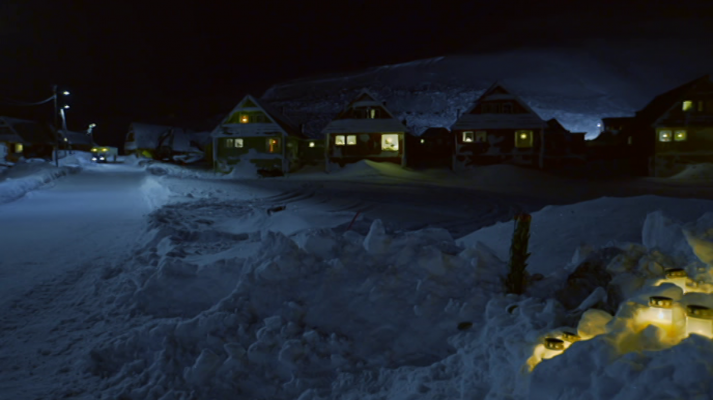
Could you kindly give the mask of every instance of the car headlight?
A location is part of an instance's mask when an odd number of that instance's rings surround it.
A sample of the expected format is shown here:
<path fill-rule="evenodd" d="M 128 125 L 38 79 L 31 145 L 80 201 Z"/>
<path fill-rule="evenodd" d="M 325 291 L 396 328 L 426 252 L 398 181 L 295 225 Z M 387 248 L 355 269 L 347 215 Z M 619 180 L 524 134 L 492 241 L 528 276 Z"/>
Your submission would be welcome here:
<path fill-rule="evenodd" d="M 102 160 L 105 160 L 105 157 L 101 157 L 98 159 Z"/>
<path fill-rule="evenodd" d="M 92 161 L 96 161 L 98 159 L 96 157 L 92 157 Z"/>

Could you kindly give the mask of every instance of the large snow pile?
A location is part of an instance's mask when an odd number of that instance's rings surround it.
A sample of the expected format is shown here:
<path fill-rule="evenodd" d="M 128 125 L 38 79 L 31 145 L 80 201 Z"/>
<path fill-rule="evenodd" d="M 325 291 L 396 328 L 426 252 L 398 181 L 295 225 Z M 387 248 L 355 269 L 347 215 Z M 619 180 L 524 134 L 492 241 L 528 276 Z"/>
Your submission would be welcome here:
<path fill-rule="evenodd" d="M 708 181 L 713 181 L 713 164 L 709 163 L 703 163 L 699 164 L 688 164 L 684 170 L 670 177 L 669 179 L 676 180 L 685 180 Z"/>
<path fill-rule="evenodd" d="M 410 399 L 477 398 L 500 399 L 653 399 L 664 394 L 676 398 L 705 398 L 713 394 L 709 376 L 713 363 L 713 345 L 707 339 L 689 338 L 673 347 L 661 339 L 661 332 L 653 326 L 635 335 L 625 328 L 633 323 L 631 315 L 646 294 L 678 294 L 668 284 L 658 289 L 647 288 L 668 267 L 683 266 L 698 279 L 713 281 L 713 274 L 704 274 L 702 259 L 709 262 L 713 214 L 704 215 L 697 222 L 685 224 L 665 217 L 657 208 L 688 222 L 711 209 L 712 202 L 644 197 L 628 200 L 602 199 L 577 206 L 551 207 L 533 214 L 532 269 L 546 276 L 527 296 L 504 295 L 501 280 L 507 267 L 503 256 L 483 243 L 508 246 L 513 229 L 487 228 L 479 240 L 454 241 L 446 230 L 434 229 L 395 233 L 378 220 L 346 223 L 346 215 L 314 222 L 311 229 L 293 229 L 277 220 L 290 210 L 265 210 L 258 202 L 202 201 L 167 206 L 153 213 L 147 239 L 134 263 L 115 267 L 94 288 L 106 297 L 105 309 L 149 319 L 144 326 L 122 333 L 91 350 L 79 365 L 100 378 L 104 398 L 157 399 L 231 398 L 310 399 Z M 580 310 L 568 311 L 555 291 L 566 288 L 566 278 L 578 263 L 597 259 L 607 260 L 602 266 L 613 278 L 609 287 L 595 290 Z M 530 373 L 527 365 L 547 335 L 555 335 L 568 325 L 586 339 L 554 359 L 543 361 Z M 601 291 L 618 293 L 628 300 L 615 317 L 601 310 L 585 310 L 602 302 Z M 591 228 L 603 231 L 586 235 Z"/>
<path fill-rule="evenodd" d="M 596 137 L 599 132 L 597 125 L 603 117 L 631 115 L 646 104 L 651 98 L 708 72 L 711 57 L 700 58 L 699 54 L 709 54 L 708 48 L 704 52 L 681 48 L 680 43 L 657 43 L 659 48 L 653 51 L 648 44 L 623 42 L 615 45 L 591 45 L 585 48 L 562 48 L 520 49 L 504 52 L 454 55 L 372 68 L 364 71 L 309 78 L 278 84 L 267 91 L 263 98 L 285 108 L 287 116 L 299 123 L 304 123 L 308 132 L 319 132 L 360 90 L 367 88 L 386 101 L 389 108 L 399 120 L 406 120 L 408 127 L 417 134 L 432 126 L 451 126 L 457 118 L 458 111 L 463 112 L 470 108 L 477 97 L 496 81 L 500 81 L 521 96 L 543 119 L 556 118 L 567 128 L 575 132 L 588 132 L 588 138 Z M 684 70 L 665 68 L 653 55 L 662 48 L 691 53 L 696 62 L 686 66 Z"/>
<path fill-rule="evenodd" d="M 43 161 L 27 160 L 14 164 L 13 168 L 8 168 L 0 172 L 0 204 L 10 202 L 18 199 L 50 182 L 68 174 L 77 172 L 82 168 L 77 164 L 68 163 L 62 162 L 63 166 L 55 167 L 54 163 L 50 163 Z"/>

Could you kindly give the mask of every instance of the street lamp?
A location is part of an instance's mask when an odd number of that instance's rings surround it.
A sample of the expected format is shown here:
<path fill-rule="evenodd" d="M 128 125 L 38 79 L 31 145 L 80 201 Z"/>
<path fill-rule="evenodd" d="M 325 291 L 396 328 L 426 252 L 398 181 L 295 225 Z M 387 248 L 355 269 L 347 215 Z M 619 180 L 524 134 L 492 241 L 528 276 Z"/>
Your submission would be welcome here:
<path fill-rule="evenodd" d="M 59 150 L 61 142 L 60 143 L 59 126 L 58 117 L 59 117 L 57 85 L 53 85 L 53 94 L 52 98 L 54 102 L 54 126 L 56 134 L 56 142 L 55 158 L 56 166 L 59 167 Z M 68 91 L 63 91 L 62 94 L 66 96 L 70 94 Z M 65 109 L 70 108 L 66 104 L 64 107 Z"/>

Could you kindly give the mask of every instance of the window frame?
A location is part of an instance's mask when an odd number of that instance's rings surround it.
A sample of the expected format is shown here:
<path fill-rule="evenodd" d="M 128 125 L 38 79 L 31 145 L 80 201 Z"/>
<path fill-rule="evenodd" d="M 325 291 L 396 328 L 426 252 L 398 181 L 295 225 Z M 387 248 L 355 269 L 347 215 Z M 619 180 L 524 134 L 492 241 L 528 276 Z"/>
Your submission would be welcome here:
<path fill-rule="evenodd" d="M 462 144 L 463 143 L 474 143 L 475 141 L 475 132 L 473 131 L 463 131 L 461 137 Z M 467 140 L 469 136 L 470 136 L 470 140 Z"/>
<path fill-rule="evenodd" d="M 244 139 L 242 138 L 235 138 L 234 141 L 234 148 L 243 148 L 244 146 Z"/>
<path fill-rule="evenodd" d="M 357 145 L 358 141 L 357 135 L 346 135 L 346 145 L 349 146 Z M 353 143 L 350 143 L 351 140 L 353 140 Z"/>
<path fill-rule="evenodd" d="M 334 142 L 335 146 L 345 146 L 346 144 L 346 135 L 334 135 Z"/>
<path fill-rule="evenodd" d="M 398 152 L 400 148 L 399 140 L 399 134 L 395 133 L 386 133 L 381 135 L 381 150 L 388 152 Z M 395 139 L 395 143 L 388 143 L 387 140 L 390 139 Z M 385 147 L 388 145 L 393 148 L 388 149 Z"/>
<path fill-rule="evenodd" d="M 668 143 L 673 141 L 673 130 L 669 129 L 663 129 L 658 131 L 658 141 L 664 143 Z"/>
<path fill-rule="evenodd" d="M 678 130 L 674 130 L 673 133 L 673 140 L 676 142 L 680 142 L 687 141 L 687 131 L 684 129 L 680 129 Z M 679 133 L 682 133 L 682 137 L 680 139 L 679 137 Z"/>
<path fill-rule="evenodd" d="M 515 148 L 534 148 L 534 132 L 531 130 L 515 130 Z M 530 137 L 528 138 L 520 138 L 524 133 Z M 527 141 L 527 143 L 523 143 L 523 141 Z"/>

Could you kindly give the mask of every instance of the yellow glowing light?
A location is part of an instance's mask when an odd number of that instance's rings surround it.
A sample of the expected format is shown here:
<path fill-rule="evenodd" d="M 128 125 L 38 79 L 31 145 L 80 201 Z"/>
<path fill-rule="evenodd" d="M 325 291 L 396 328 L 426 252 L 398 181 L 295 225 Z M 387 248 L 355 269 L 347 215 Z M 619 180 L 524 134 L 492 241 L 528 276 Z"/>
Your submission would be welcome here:
<path fill-rule="evenodd" d="M 97 148 L 93 148 L 92 147 L 91 152 L 96 152 L 99 150 Z"/>
<path fill-rule="evenodd" d="M 637 324 L 641 330 L 649 325 L 653 325 L 663 329 L 669 332 L 673 326 L 674 321 L 673 310 L 673 301 L 670 297 L 654 296 L 649 298 L 649 307 L 640 309 L 637 315 Z"/>
<path fill-rule="evenodd" d="M 347 145 L 356 145 L 357 143 L 357 136 L 355 135 L 348 135 L 347 138 Z"/>
<path fill-rule="evenodd" d="M 241 120 L 240 118 L 241 123 L 246 123 L 250 120 L 249 119 L 247 115 L 245 115 L 241 116 Z"/>
<path fill-rule="evenodd" d="M 685 100 L 687 101 L 683 101 L 682 106 L 682 110 L 684 111 L 688 111 L 692 109 L 693 107 L 693 102 L 689 100 Z"/>
<path fill-rule="evenodd" d="M 311 148 L 315 147 L 315 142 L 311 141 L 309 143 L 309 147 Z"/>
<path fill-rule="evenodd" d="M 525 133 L 521 133 L 520 136 L 521 139 L 527 139 L 528 135 Z"/>
<path fill-rule="evenodd" d="M 670 142 L 672 138 L 672 132 L 669 130 L 663 130 L 659 132 L 659 141 L 664 142 Z"/>
<path fill-rule="evenodd" d="M 708 337 L 709 338 L 713 338 L 713 310 L 707 307 L 695 305 L 688 305 L 686 308 L 686 316 L 685 320 L 686 330 L 686 336 L 690 336 L 692 334 L 696 334 Z"/>
<path fill-rule="evenodd" d="M 425 143 L 425 139 L 420 139 L 420 143 L 423 144 Z"/>
<path fill-rule="evenodd" d="M 687 139 L 687 135 L 685 130 L 676 130 L 675 133 L 674 137 L 675 141 L 684 141 Z"/>
<path fill-rule="evenodd" d="M 22 153 L 24 149 L 24 148 L 23 144 L 19 143 L 15 144 L 15 153 Z"/>
<path fill-rule="evenodd" d="M 680 268 L 673 268 L 665 270 L 665 274 L 666 280 L 662 282 L 668 282 L 674 284 L 682 289 L 686 294 L 689 281 L 688 275 L 684 269 Z"/>
<path fill-rule="evenodd" d="M 106 148 L 102 148 L 103 153 L 104 152 L 108 151 L 108 149 Z"/>
<path fill-rule="evenodd" d="M 335 145 L 340 146 L 341 146 L 345 145 L 346 141 L 345 136 L 343 135 L 338 135 L 336 136 L 335 137 Z"/>
<path fill-rule="evenodd" d="M 555 338 L 546 338 L 544 344 L 545 351 L 543 352 L 542 359 L 550 359 L 558 355 L 562 354 L 565 349 L 565 344 L 563 340 Z"/>

